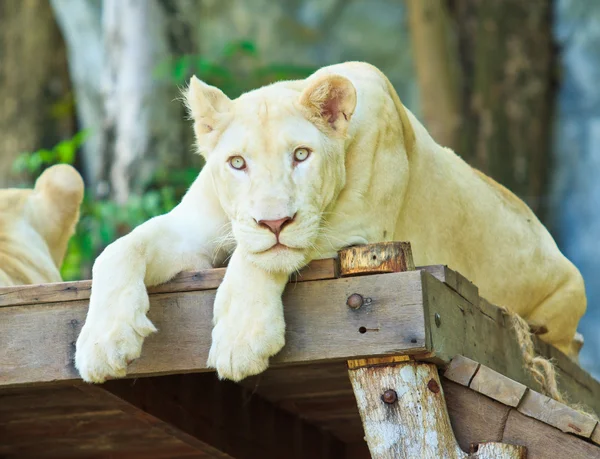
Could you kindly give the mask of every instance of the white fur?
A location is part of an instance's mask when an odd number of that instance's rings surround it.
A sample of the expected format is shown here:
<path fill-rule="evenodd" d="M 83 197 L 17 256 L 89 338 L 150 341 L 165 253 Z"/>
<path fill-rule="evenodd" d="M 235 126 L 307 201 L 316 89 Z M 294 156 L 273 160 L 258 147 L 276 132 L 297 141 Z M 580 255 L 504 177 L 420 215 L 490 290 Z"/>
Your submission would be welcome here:
<path fill-rule="evenodd" d="M 334 256 L 340 248 L 358 243 L 398 240 L 411 241 L 417 265 L 446 263 L 476 282 L 485 298 L 514 310 L 529 320 L 546 325 L 549 332 L 541 337 L 569 353 L 579 318 L 585 310 L 585 294 L 582 279 L 575 267 L 564 258 L 545 229 L 523 202 L 491 180 L 474 171 L 451 151 L 436 144 L 412 114 L 403 108 L 388 80 L 374 67 L 360 63 L 349 63 L 323 68 L 305 81 L 284 82 L 258 89 L 232 101 L 218 90 L 192 78 L 187 97 L 199 149 L 206 158 L 206 165 L 178 207 L 166 215 L 152 219 L 104 250 L 94 266 L 90 312 L 77 344 L 76 364 L 84 380 L 96 382 L 124 375 L 128 361 L 140 356 L 143 338 L 156 330 L 146 317 L 148 298 L 144 286 L 162 283 L 181 271 L 219 265 L 233 252 L 228 270 L 215 300 L 213 340 L 208 363 L 223 378 L 238 380 L 266 369 L 269 358 L 283 348 L 285 331 L 281 298 L 289 274 L 313 259 Z M 278 238 L 258 222 L 294 216 L 295 220 L 283 229 L 278 240 L 288 248 L 272 249 Z M 306 162 L 294 163 L 292 151 L 299 146 L 313 150 Z M 240 172 L 229 167 L 228 158 L 239 155 L 244 157 L 248 169 Z"/>

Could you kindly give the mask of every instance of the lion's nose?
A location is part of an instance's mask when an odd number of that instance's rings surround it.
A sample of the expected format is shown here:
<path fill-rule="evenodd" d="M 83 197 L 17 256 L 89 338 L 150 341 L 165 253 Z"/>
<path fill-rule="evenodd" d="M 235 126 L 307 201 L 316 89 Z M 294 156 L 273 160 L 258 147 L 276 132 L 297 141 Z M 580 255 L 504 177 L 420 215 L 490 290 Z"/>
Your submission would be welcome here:
<path fill-rule="evenodd" d="M 293 217 L 285 217 L 280 219 L 274 220 L 262 220 L 258 221 L 258 224 L 268 229 L 276 235 L 277 235 L 282 231 L 285 226 L 293 221 Z"/>

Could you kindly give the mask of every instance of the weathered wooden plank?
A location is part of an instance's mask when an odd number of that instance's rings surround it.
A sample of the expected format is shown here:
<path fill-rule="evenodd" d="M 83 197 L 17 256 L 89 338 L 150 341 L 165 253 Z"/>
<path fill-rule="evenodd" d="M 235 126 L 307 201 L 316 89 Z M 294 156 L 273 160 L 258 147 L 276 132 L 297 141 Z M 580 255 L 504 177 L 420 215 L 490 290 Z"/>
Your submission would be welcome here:
<path fill-rule="evenodd" d="M 588 415 L 575 410 L 546 396 L 533 391 L 528 391 L 525 395 L 517 410 L 521 413 L 557 428 L 564 432 L 571 433 L 589 439 L 598 421 Z"/>
<path fill-rule="evenodd" d="M 444 376 L 441 380 L 452 427 L 456 438 L 463 451 L 469 451 L 470 445 L 474 443 L 487 442 L 501 442 L 505 424 L 508 414 L 511 408 L 463 386 L 448 380 Z"/>
<path fill-rule="evenodd" d="M 456 443 L 447 413 L 436 367 L 431 364 L 408 362 L 388 366 L 366 367 L 349 370 L 350 378 L 365 431 L 366 439 L 372 458 L 394 458 L 436 457 L 461 458 L 466 456 Z M 426 441 L 434 436 L 437 442 Z"/>
<path fill-rule="evenodd" d="M 91 288 L 91 280 L 80 281 L 5 287 L 0 287 L 0 307 L 34 304 L 86 300 L 90 298 Z M 226 268 L 215 268 L 199 271 L 180 273 L 167 283 L 148 288 L 150 294 L 209 290 L 216 289 L 222 281 Z M 291 278 L 292 283 L 317 280 L 338 278 L 338 261 L 334 259 L 323 259 L 312 262 Z"/>
<path fill-rule="evenodd" d="M 350 276 L 366 274 L 401 272 L 415 269 L 410 243 L 406 242 L 385 242 L 359 246 L 355 246 L 344 249 L 339 252 L 340 272 L 341 276 Z"/>
<path fill-rule="evenodd" d="M 569 401 L 583 405 L 586 411 L 593 412 L 596 416 L 600 416 L 600 382 L 594 378 L 586 371 L 559 350 L 552 346 L 544 342 L 539 337 L 535 336 L 533 338 L 536 350 L 539 354 L 552 360 L 555 365 L 559 389 L 565 393 Z"/>
<path fill-rule="evenodd" d="M 515 338 L 511 336 L 508 350 L 503 346 L 507 343 L 501 338 L 507 334 L 499 329 L 493 323 L 500 324 L 504 328 L 510 330 L 510 325 L 501 309 L 482 298 L 476 299 L 479 290 L 464 277 L 445 266 L 440 265 L 417 267 L 417 269 L 425 270 L 437 279 L 443 282 L 465 299 L 472 305 L 476 305 L 483 315 L 489 319 L 472 317 L 482 325 L 478 336 L 487 340 L 481 343 L 482 347 L 481 351 L 491 347 L 493 351 L 487 358 L 492 358 L 496 355 L 507 362 L 512 362 L 515 371 L 511 373 L 513 380 L 520 370 L 522 361 L 516 360 L 518 349 L 514 347 Z M 537 351 L 540 355 L 551 359 L 556 363 L 557 377 L 560 389 L 573 398 L 571 401 L 583 404 L 587 410 L 600 414 L 600 383 L 579 366 L 558 350 L 534 336 L 534 341 Z M 539 385 L 527 374 L 519 381 L 536 390 L 540 390 Z M 506 366 L 497 361 L 496 366 L 488 363 L 487 366 L 505 374 L 502 368 Z M 492 324 L 493 335 L 490 335 L 483 329 Z M 497 353 L 496 349 L 504 349 L 504 351 Z M 511 329 L 508 335 L 514 335 Z M 460 317 L 455 317 L 461 322 Z M 488 342 L 491 336 L 492 342 Z"/>
<path fill-rule="evenodd" d="M 479 363 L 460 355 L 456 355 L 452 360 L 444 372 L 444 377 L 452 381 L 468 387 L 471 381 L 477 372 L 480 366 Z"/>
<path fill-rule="evenodd" d="M 87 386 L 77 386 L 9 389 L 0 391 L 0 457 L 7 458 L 103 457 L 117 457 L 159 459 L 176 458 L 226 458 L 231 457 L 209 445 L 140 410 L 97 387 Z"/>
<path fill-rule="evenodd" d="M 484 365 L 480 365 L 479 369 L 473 378 L 469 386 L 472 389 L 504 404 L 508 406 L 514 407 L 518 406 L 525 393 L 529 389 L 524 385 L 512 380 L 501 374 L 492 370 Z"/>
<path fill-rule="evenodd" d="M 423 293 L 421 289 L 421 272 L 411 272 L 300 283 L 287 289 L 284 295 L 286 322 L 286 346 L 273 360 L 273 364 L 284 364 L 402 353 L 419 353 L 425 350 L 425 320 L 423 314 Z M 77 374 L 72 364 L 75 342 L 86 313 L 87 301 L 70 302 L 0 308 L 0 359 L 2 366 L 0 385 L 11 385 L 75 379 Z M 151 294 L 150 318 L 160 331 L 146 340 L 141 358 L 130 366 L 129 376 L 206 371 L 206 360 L 210 344 L 214 291 Z M 347 297 L 354 293 L 359 293 L 371 302 L 354 311 L 346 305 Z"/>
<path fill-rule="evenodd" d="M 445 284 L 472 304 L 477 305 L 480 299 L 478 287 L 461 274 L 451 269 L 445 265 L 432 265 L 428 266 L 418 267 L 415 269 L 423 270 L 429 273 L 437 279 Z"/>
<path fill-rule="evenodd" d="M 596 459 L 600 458 L 600 447 L 586 441 L 579 437 L 564 433 L 555 428 L 524 415 L 513 409 L 509 414 L 503 435 L 503 442 L 526 445 L 528 452 L 527 459 L 572 459 L 577 458 Z"/>
<path fill-rule="evenodd" d="M 292 459 L 308 457 L 318 459 L 342 458 L 344 454 L 344 445 L 330 434 L 272 405 L 251 391 L 231 382 L 218 380 L 214 375 L 205 373 L 154 377 L 135 380 L 116 380 L 105 383 L 104 388 L 124 400 L 197 439 L 239 459 L 263 458 L 268 459 L 288 458 Z"/>
<path fill-rule="evenodd" d="M 410 357 L 407 355 L 398 355 L 400 356 L 377 357 L 349 360 L 347 363 L 349 369 L 354 369 L 366 366 L 374 366 L 376 365 L 396 363 L 409 361 Z"/>
<path fill-rule="evenodd" d="M 486 444 L 480 446 L 480 452 L 474 447 L 474 454 L 468 455 L 461 449 L 456 441 L 449 418 L 437 368 L 432 364 L 413 362 L 397 362 L 389 365 L 368 366 L 349 370 L 350 378 L 365 431 L 367 443 L 372 457 L 393 459 L 400 458 L 430 457 L 461 458 L 473 457 L 524 458 L 524 450 L 523 446 Z"/>
<path fill-rule="evenodd" d="M 467 357 L 529 387 L 540 389 L 529 373 L 524 369 L 521 351 L 513 331 L 505 326 L 502 312 L 498 309 L 495 314 L 484 314 L 482 310 L 428 273 L 424 271 L 423 288 L 425 293 L 429 335 L 428 350 L 434 353 L 438 362 L 448 364 L 455 356 L 460 355 Z"/>
<path fill-rule="evenodd" d="M 593 442 L 599 445 L 600 445 L 600 423 L 597 423 L 592 433 L 591 437 L 590 437 Z"/>
<path fill-rule="evenodd" d="M 428 335 L 428 350 L 436 355 L 431 360 L 446 366 L 457 355 L 465 356 L 539 392 L 543 390 L 525 366 L 515 333 L 502 310 L 484 301 L 480 301 L 477 306 L 472 304 L 461 295 L 425 271 L 423 288 L 426 298 L 426 311 Z M 541 355 L 555 359 L 560 389 L 567 393 L 572 403 L 579 403 L 596 412 L 600 412 L 600 383 L 593 378 L 555 348 L 546 344 L 534 336 L 534 341 Z M 442 269 L 436 267 L 437 272 Z"/>

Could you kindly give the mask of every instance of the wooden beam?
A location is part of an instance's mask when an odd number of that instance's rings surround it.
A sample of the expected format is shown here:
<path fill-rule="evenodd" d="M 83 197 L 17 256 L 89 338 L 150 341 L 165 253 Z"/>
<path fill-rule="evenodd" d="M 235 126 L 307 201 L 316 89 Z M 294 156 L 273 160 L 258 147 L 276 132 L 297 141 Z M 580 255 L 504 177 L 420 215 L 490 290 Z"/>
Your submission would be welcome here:
<path fill-rule="evenodd" d="M 252 391 L 228 381 L 219 381 L 214 374 L 198 374 L 173 375 L 133 380 L 116 380 L 105 383 L 102 387 L 113 394 L 162 421 L 238 459 L 262 458 L 267 459 L 289 458 L 340 459 L 344 457 L 344 444 L 328 433 L 270 404 Z"/>
<path fill-rule="evenodd" d="M 515 410 L 511 410 L 507 420 L 503 435 L 503 441 L 522 444 L 527 444 L 528 459 L 548 459 L 600 458 L 600 448 L 577 437 L 564 433 L 553 427 L 526 416 Z"/>
<path fill-rule="evenodd" d="M 141 410 L 96 386 L 86 385 L 65 385 L 57 387 L 15 388 L 0 390 L 0 458 L 34 458 L 38 459 L 66 457 L 125 457 L 135 459 L 157 459 L 228 458 L 232 457 L 206 443 Z"/>
<path fill-rule="evenodd" d="M 435 457 L 458 458 L 477 457 L 516 458 L 520 459 L 525 457 L 525 447 L 505 444 L 485 443 L 473 448 L 470 455 L 462 451 L 455 439 L 448 415 L 438 372 L 434 364 L 411 362 L 393 362 L 391 359 L 389 365 L 381 364 L 349 369 L 349 374 L 365 431 L 367 444 L 373 458 L 394 458 Z"/>
<path fill-rule="evenodd" d="M 409 354 L 425 352 L 425 323 L 421 272 L 410 272 L 292 284 L 284 292 L 286 323 L 286 346 L 272 361 L 273 365 L 353 358 L 372 355 Z M 0 308 L 0 360 L 2 364 L 0 386 L 37 383 L 77 379 L 78 375 L 73 366 L 74 345 L 87 312 L 87 300 Z M 149 316 L 160 331 L 146 340 L 141 358 L 129 367 L 129 377 L 133 376 L 208 371 L 206 363 L 211 337 L 214 290 L 151 294 Z M 365 301 L 359 308 L 353 309 L 345 304 L 352 294 L 359 294 Z"/>
<path fill-rule="evenodd" d="M 341 276 L 350 276 L 368 274 L 402 272 L 415 269 L 410 242 L 386 242 L 350 247 L 339 251 L 340 271 Z"/>
<path fill-rule="evenodd" d="M 286 348 L 271 362 L 276 366 L 285 364 L 349 360 L 368 356 L 430 353 L 419 357 L 445 366 L 457 355 L 463 355 L 535 390 L 541 389 L 523 366 L 521 353 L 513 331 L 501 310 L 479 298 L 478 289 L 461 275 L 443 266 L 422 267 L 426 273 L 411 272 L 294 283 L 287 288 L 284 300 L 288 330 Z M 0 386 L 65 381 L 79 378 L 72 364 L 75 342 L 87 310 L 87 302 L 85 290 L 72 289 L 70 284 L 59 283 L 30 288 L 0 289 L 0 336 Z M 207 371 L 205 363 L 209 348 L 214 290 L 221 278 L 222 270 L 211 270 L 204 272 L 183 274 L 174 282 L 151 290 L 150 317 L 160 330 L 146 341 L 142 357 L 129 368 L 131 376 Z M 541 354 L 556 360 L 560 388 L 569 394 L 570 400 L 600 412 L 600 384 L 560 352 L 534 337 Z M 329 259 L 311 265 L 300 280 L 337 276 L 337 261 Z M 38 304 L 23 304 L 36 300 Z"/>
<path fill-rule="evenodd" d="M 478 289 L 462 276 L 443 266 L 431 266 L 423 268 L 426 273 L 423 279 L 424 303 L 426 307 L 428 350 L 434 355 L 429 360 L 446 367 L 456 355 L 462 355 L 538 392 L 544 391 L 526 368 L 515 333 L 503 310 L 478 297 Z M 587 408 L 600 414 L 600 383 L 558 350 L 534 336 L 534 343 L 539 354 L 553 360 L 557 369 L 559 388 L 567 394 L 571 402 L 583 404 Z"/>
<path fill-rule="evenodd" d="M 0 307 L 45 303 L 76 301 L 89 299 L 91 292 L 91 279 L 82 281 L 66 282 L 32 285 L 24 285 L 5 287 L 0 287 Z M 217 288 L 222 281 L 226 268 L 215 268 L 199 271 L 180 273 L 167 283 L 148 288 L 149 294 L 212 290 Z M 338 278 L 339 269 L 337 259 L 331 259 L 315 260 L 290 278 L 291 283 Z"/>

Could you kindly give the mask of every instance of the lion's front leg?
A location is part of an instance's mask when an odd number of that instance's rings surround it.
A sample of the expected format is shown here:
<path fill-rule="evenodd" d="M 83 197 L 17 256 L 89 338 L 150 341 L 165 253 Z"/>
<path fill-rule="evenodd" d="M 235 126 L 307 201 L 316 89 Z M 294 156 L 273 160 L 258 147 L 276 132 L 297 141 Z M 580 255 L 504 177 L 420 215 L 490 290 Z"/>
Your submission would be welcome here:
<path fill-rule="evenodd" d="M 226 222 L 225 216 L 212 192 L 212 183 L 206 180 L 207 174 L 202 171 L 200 176 L 181 203 L 169 213 L 149 220 L 107 247 L 94 264 L 90 305 L 86 321 L 76 343 L 75 364 L 84 380 L 90 382 L 102 382 L 110 378 L 125 376 L 128 363 L 140 356 L 144 338 L 157 330 L 146 316 L 149 308 L 149 300 L 146 287 L 166 282 L 182 270 L 194 270 L 210 268 L 216 252 L 216 243 Z"/>
<path fill-rule="evenodd" d="M 212 342 L 208 360 L 208 367 L 216 368 L 219 378 L 237 381 L 262 372 L 267 368 L 270 357 L 278 353 L 285 344 L 285 326 L 282 301 L 281 297 L 289 276 L 284 273 L 268 273 L 246 260 L 240 250 L 236 249 L 229 264 L 224 280 L 217 292 L 214 307 Z"/>

